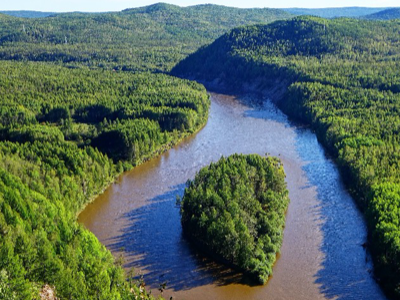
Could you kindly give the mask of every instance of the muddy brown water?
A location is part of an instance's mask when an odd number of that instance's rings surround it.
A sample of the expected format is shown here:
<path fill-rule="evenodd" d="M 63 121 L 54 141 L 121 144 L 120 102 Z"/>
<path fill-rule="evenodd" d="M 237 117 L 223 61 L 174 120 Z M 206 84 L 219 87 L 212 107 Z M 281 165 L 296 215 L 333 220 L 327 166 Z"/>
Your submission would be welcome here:
<path fill-rule="evenodd" d="M 249 99 L 241 99 L 219 94 L 211 94 L 212 101 L 208 123 L 201 131 L 164 154 L 124 174 L 80 214 L 79 221 L 95 234 L 103 244 L 117 256 L 123 253 L 126 269 L 133 268 L 138 276 L 143 275 L 147 288 L 157 295 L 159 284 L 166 282 L 167 288 L 162 295 L 167 299 L 229 299 L 385 299 L 379 287 L 373 278 L 371 259 L 362 246 L 367 237 L 365 222 L 345 188 L 335 165 L 325 153 L 315 136 L 310 130 L 293 124 L 268 100 L 262 106 Z M 283 244 L 279 257 L 273 269 L 273 276 L 265 286 L 253 286 L 238 273 L 211 261 L 195 250 L 182 236 L 179 209 L 176 205 L 176 195 L 182 196 L 186 180 L 193 178 L 201 167 L 233 153 L 248 153 L 269 154 L 280 157 L 284 164 L 291 203 L 287 212 Z"/>

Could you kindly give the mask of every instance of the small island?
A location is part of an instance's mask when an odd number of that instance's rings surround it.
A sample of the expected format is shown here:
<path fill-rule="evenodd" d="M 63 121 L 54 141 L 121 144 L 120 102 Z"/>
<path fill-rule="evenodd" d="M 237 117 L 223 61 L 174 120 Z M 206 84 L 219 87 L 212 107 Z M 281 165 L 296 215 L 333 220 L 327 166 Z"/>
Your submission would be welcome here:
<path fill-rule="evenodd" d="M 235 154 L 226 158 L 222 157 L 219 161 L 201 169 L 192 181 L 188 181 L 181 204 L 181 220 L 184 233 L 189 239 L 215 258 L 248 274 L 258 282 L 264 284 L 272 273 L 272 268 L 282 243 L 285 215 L 289 202 L 288 191 L 286 187 L 284 170 L 281 161 L 277 158 L 268 156 L 264 157 L 255 154 L 247 155 Z"/>

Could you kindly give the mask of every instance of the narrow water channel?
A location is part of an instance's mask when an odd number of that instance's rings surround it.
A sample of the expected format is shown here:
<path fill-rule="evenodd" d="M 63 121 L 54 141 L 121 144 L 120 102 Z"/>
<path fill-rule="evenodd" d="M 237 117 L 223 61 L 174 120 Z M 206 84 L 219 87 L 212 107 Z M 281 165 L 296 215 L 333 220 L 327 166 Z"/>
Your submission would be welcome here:
<path fill-rule="evenodd" d="M 309 129 L 301 128 L 289 122 L 286 117 L 269 102 L 265 102 L 262 106 L 252 103 L 251 99 L 237 99 L 231 96 L 211 94 L 212 103 L 208 123 L 199 133 L 159 157 L 148 162 L 123 175 L 80 214 L 79 221 L 95 234 L 116 256 L 123 254 L 126 262 L 125 267 L 135 269 L 136 274 L 143 276 L 148 288 L 155 294 L 160 283 L 168 283 L 163 295 L 167 299 L 227 299 L 386 299 L 373 278 L 371 260 L 362 245 L 366 242 L 366 227 L 362 217 L 343 185 L 335 165 L 325 154 L 316 137 Z M 279 156 L 284 164 L 291 203 L 287 213 L 283 244 L 280 255 L 273 269 L 274 275 L 265 286 L 252 286 L 242 280 L 241 275 L 209 260 L 192 248 L 182 236 L 179 209 L 176 205 L 176 195 L 183 195 L 185 183 L 203 166 L 234 153 L 255 153 Z"/>

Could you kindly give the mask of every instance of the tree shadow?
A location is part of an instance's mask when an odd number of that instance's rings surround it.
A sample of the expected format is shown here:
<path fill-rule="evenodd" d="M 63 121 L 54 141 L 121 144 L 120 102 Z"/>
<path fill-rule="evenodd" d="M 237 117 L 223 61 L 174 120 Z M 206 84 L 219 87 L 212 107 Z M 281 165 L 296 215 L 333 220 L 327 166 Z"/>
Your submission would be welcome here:
<path fill-rule="evenodd" d="M 310 130 L 298 129 L 297 134 L 296 146 L 301 158 L 308 163 L 302 167 L 310 184 L 316 188 L 317 196 L 319 203 L 319 215 L 323 237 L 320 249 L 324 255 L 323 261 L 320 269 L 315 276 L 315 281 L 320 287 L 321 292 L 329 299 L 347 300 L 354 299 L 386 299 L 373 276 L 373 267 L 370 256 L 365 247 L 367 240 L 367 230 L 364 218 L 346 189 L 342 181 L 336 165 L 325 153 L 322 147 L 318 142 L 316 136 Z"/>
<path fill-rule="evenodd" d="M 209 284 L 226 285 L 233 283 L 251 284 L 244 275 L 221 264 L 215 262 L 199 251 L 183 237 L 180 219 L 179 206 L 176 205 L 176 195 L 182 196 L 185 188 L 185 183 L 173 187 L 167 192 L 152 199 L 144 206 L 126 213 L 123 217 L 128 219 L 128 226 L 122 230 L 122 234 L 113 238 L 109 246 L 112 251 L 119 251 L 123 249 L 125 258 L 128 262 L 123 266 L 127 268 L 139 268 L 144 270 L 143 278 L 146 284 L 155 289 L 162 283 L 167 282 L 167 288 L 175 291 L 188 289 Z"/>

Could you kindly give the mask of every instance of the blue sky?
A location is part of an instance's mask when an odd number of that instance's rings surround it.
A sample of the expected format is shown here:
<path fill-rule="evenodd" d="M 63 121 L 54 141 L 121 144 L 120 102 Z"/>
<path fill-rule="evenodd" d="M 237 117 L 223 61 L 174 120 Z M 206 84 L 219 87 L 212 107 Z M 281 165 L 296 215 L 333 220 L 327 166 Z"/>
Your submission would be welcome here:
<path fill-rule="evenodd" d="M 146 0 L 0 0 L 0 10 L 31 10 L 56 12 L 77 11 L 88 11 L 92 12 L 109 11 L 119 11 L 123 9 L 128 8 L 150 5 L 162 1 Z M 186 6 L 199 4 L 210 3 L 238 7 L 269 7 L 274 8 L 297 7 L 317 8 L 324 7 L 343 7 L 354 6 L 377 7 L 400 7 L 400 1 L 398 0 L 308 0 L 299 1 L 297 0 L 282 0 L 278 1 L 274 0 L 186 0 L 167 0 L 161 2 L 166 2 L 182 6 Z"/>

